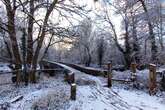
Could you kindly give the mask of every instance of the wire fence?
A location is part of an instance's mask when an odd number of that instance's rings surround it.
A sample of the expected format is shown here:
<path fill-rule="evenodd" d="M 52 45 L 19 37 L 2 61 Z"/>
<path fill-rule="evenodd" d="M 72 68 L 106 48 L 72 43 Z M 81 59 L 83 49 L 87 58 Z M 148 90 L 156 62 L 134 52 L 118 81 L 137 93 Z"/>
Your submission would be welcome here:
<path fill-rule="evenodd" d="M 12 79 L 15 75 L 15 77 L 17 76 L 13 73 L 19 72 L 22 72 L 23 75 L 23 70 L 21 69 L 18 70 L 8 71 L 0 71 L 0 87 L 1 85 L 12 84 L 12 82 L 13 84 Z M 30 71 L 40 72 L 47 73 L 53 73 L 60 72 L 64 73 L 66 71 L 63 69 L 37 69 L 39 70 L 28 69 L 27 72 L 30 73 Z"/>

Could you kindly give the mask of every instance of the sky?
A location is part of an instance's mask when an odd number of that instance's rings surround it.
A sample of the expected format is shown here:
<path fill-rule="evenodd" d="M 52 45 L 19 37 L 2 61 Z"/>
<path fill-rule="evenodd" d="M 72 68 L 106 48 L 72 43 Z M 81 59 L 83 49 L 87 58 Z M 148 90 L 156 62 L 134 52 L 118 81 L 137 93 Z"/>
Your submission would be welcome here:
<path fill-rule="evenodd" d="M 94 19 L 96 17 L 94 13 L 98 13 L 98 9 L 99 10 L 104 8 L 104 4 L 101 2 L 100 2 L 101 0 L 98 2 L 94 2 L 94 0 L 74 0 L 76 3 L 77 4 L 81 6 L 82 5 L 86 5 L 86 9 L 88 10 L 92 10 L 93 11 L 89 13 L 89 16 Z M 112 15 L 115 13 L 113 11 L 109 10 L 111 14 L 112 22 L 114 23 L 116 30 L 117 34 L 120 34 L 121 30 L 120 28 L 121 22 L 121 17 Z M 59 21 L 59 20 L 57 16 L 58 16 L 58 12 L 57 11 L 53 11 L 55 12 L 52 12 L 51 16 L 50 16 L 52 20 L 53 18 L 53 22 L 58 23 Z M 36 19 L 38 19 L 38 20 L 45 16 L 45 11 L 43 11 L 42 8 L 38 14 L 35 14 Z M 60 21 L 62 23 L 60 23 L 62 27 L 68 26 L 71 24 L 65 19 L 66 20 L 62 19 Z M 83 21 L 83 19 L 76 15 L 73 15 L 73 16 L 81 21 L 82 19 Z M 71 23 L 72 21 L 74 25 L 78 24 L 79 23 L 75 20 L 71 20 Z M 34 36 L 37 36 L 38 32 L 36 32 L 35 31 Z M 65 3 L 69 3 L 68 0 L 66 0 Z M 1 0 L 0 1 L 0 5 L 2 5 Z M 28 23 L 22 23 L 26 25 Z M 21 14 L 18 15 L 21 16 Z M 37 26 L 37 25 L 38 24 L 34 25 Z M 44 41 L 47 42 L 47 40 Z M 0 11 L 2 11 L 1 9 Z M 24 16 L 23 14 L 22 16 Z M 94 22 L 93 24 L 95 24 Z"/>
<path fill-rule="evenodd" d="M 97 16 L 93 13 L 97 13 L 98 15 L 99 11 L 100 10 L 104 10 L 105 9 L 105 5 L 102 1 L 102 0 L 97 1 L 99 2 L 94 2 L 94 0 L 79 0 L 82 1 L 78 3 L 83 4 L 87 4 L 87 8 L 90 9 L 94 10 L 88 15 L 92 18 L 95 18 Z M 119 16 L 115 15 L 113 10 L 116 10 L 112 7 L 109 7 L 108 12 L 109 12 L 109 16 L 110 16 L 113 23 L 115 27 L 117 34 L 121 34 L 121 20 L 122 20 L 121 16 Z"/>

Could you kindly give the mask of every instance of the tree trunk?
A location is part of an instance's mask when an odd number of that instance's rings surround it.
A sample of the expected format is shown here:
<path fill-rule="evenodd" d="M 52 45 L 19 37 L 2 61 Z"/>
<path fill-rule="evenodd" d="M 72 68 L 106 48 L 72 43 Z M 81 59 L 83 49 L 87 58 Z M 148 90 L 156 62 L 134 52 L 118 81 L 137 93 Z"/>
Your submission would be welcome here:
<path fill-rule="evenodd" d="M 159 39 L 160 37 L 160 42 L 161 50 L 164 50 L 163 37 L 163 23 L 162 18 L 163 20 L 162 13 L 162 7 L 160 3 L 160 11 L 159 9 L 160 17 L 160 35 Z"/>
<path fill-rule="evenodd" d="M 139 57 L 140 49 L 140 48 L 137 36 L 136 26 L 136 22 L 134 16 L 132 16 L 132 26 L 133 30 L 132 28 L 133 35 L 132 33 L 133 37 L 133 49 L 134 55 L 134 59 L 136 63 L 140 63 L 140 57 L 139 59 L 140 55 Z"/>
<path fill-rule="evenodd" d="M 118 37 L 116 33 L 116 31 L 113 24 L 112 23 L 109 17 L 108 16 L 108 20 L 113 32 L 114 36 L 114 40 L 115 44 L 120 52 L 123 54 L 125 62 L 125 66 L 128 70 L 130 63 L 131 65 L 131 57 L 130 56 L 131 52 L 131 48 L 129 44 L 129 40 L 128 27 L 128 23 L 125 17 L 125 20 L 124 18 L 125 28 L 125 32 L 126 30 L 125 35 L 125 40 L 124 38 L 125 42 L 125 50 L 121 47 L 118 41 Z M 125 16 L 126 18 L 126 15 Z"/>
<path fill-rule="evenodd" d="M 85 46 L 87 53 L 88 57 L 84 59 L 87 59 L 85 63 L 87 65 L 85 66 L 90 66 L 92 58 L 90 52 L 90 50 L 88 46 Z"/>
<path fill-rule="evenodd" d="M 28 41 L 27 46 L 27 61 L 26 62 L 30 65 L 31 65 L 33 56 L 33 24 L 34 10 L 34 0 L 30 0 L 30 15 L 28 17 L 28 34 L 27 43 Z"/>
<path fill-rule="evenodd" d="M 49 48 L 51 45 L 51 43 L 53 39 L 54 34 L 52 34 L 50 39 L 49 40 L 48 44 L 44 51 L 43 56 L 41 58 L 41 62 L 43 60 L 45 56 L 48 52 Z"/>
<path fill-rule="evenodd" d="M 12 54 L 14 55 L 12 55 L 14 58 L 14 62 L 16 66 L 15 65 L 15 69 L 20 69 L 21 67 L 22 61 L 21 63 L 21 58 L 20 54 L 17 40 L 16 36 L 15 23 L 15 11 L 16 10 L 12 9 L 10 2 L 9 1 L 5 3 L 6 7 L 8 20 L 8 24 L 7 27 L 9 31 L 9 37 L 11 42 L 12 48 Z M 19 81 L 20 83 L 21 77 L 19 72 L 16 73 L 17 79 L 17 86 Z"/>
<path fill-rule="evenodd" d="M 129 41 L 129 37 L 128 26 L 128 22 L 126 18 L 125 21 L 125 49 L 124 56 L 126 64 L 125 65 L 128 70 L 131 63 L 131 59 L 132 61 L 131 57 L 131 53 L 132 53 Z M 125 14 L 125 16 L 126 16 L 126 15 Z"/>
<path fill-rule="evenodd" d="M 101 68 L 104 55 L 105 46 L 104 45 L 104 39 L 102 38 L 100 39 L 98 39 L 97 44 L 98 42 L 97 49 L 97 53 L 98 63 L 100 67 Z"/>

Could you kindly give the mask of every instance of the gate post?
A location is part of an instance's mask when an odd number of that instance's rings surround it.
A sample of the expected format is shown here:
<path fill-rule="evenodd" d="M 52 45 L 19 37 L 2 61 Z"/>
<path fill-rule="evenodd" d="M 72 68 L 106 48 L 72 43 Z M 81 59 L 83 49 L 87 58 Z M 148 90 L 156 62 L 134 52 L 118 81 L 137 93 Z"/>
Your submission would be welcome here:
<path fill-rule="evenodd" d="M 131 69 L 131 80 L 134 81 L 136 80 L 136 70 L 137 64 L 135 63 L 131 63 L 131 67 L 130 65 Z"/>
<path fill-rule="evenodd" d="M 107 65 L 108 69 L 107 73 L 108 81 L 107 80 L 108 84 L 108 87 L 112 87 L 112 64 L 109 62 Z"/>
<path fill-rule="evenodd" d="M 149 94 L 152 95 L 156 93 L 156 86 L 157 88 L 156 81 L 156 65 L 154 64 L 149 64 Z"/>
<path fill-rule="evenodd" d="M 74 83 L 72 84 L 71 85 L 71 97 L 70 95 L 71 100 L 76 100 L 76 84 Z"/>

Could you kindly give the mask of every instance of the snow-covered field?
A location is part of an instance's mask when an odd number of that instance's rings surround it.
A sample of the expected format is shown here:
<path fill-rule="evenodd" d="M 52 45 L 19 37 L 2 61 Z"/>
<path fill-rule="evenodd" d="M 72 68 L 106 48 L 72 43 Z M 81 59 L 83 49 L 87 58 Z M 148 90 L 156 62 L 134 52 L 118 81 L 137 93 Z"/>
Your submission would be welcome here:
<path fill-rule="evenodd" d="M 108 88 L 104 86 L 106 83 L 106 78 L 98 77 L 96 77 L 82 73 L 76 70 L 69 67 L 66 67 L 75 73 L 75 77 L 77 86 L 77 97 L 76 101 L 71 101 L 70 98 L 70 85 L 65 82 L 64 81 L 64 75 L 60 74 L 55 75 L 57 76 L 51 77 L 47 77 L 43 75 L 41 77 L 40 81 L 36 84 L 31 84 L 27 87 L 22 85 L 19 87 L 15 87 L 13 84 L 3 85 L 0 86 L 0 104 L 6 104 L 9 110 L 165 110 L 165 93 L 163 92 L 159 92 L 154 96 L 150 96 L 148 93 L 146 88 L 138 90 L 134 88 L 132 88 L 131 84 L 124 84 L 116 82 L 113 82 L 113 86 L 112 88 Z M 11 102 L 14 98 L 19 96 L 23 96 L 24 97 L 20 100 L 16 102 L 11 103 Z M 123 73 L 118 72 L 114 72 L 114 74 L 118 74 L 119 75 Z M 146 70 L 142 72 L 138 72 L 139 74 L 142 73 L 146 74 Z M 128 72 L 124 73 L 122 74 L 128 74 Z M 7 77 L 5 78 L 11 78 L 9 77 L 5 76 Z M 114 75 L 114 77 L 118 77 L 116 76 Z"/>

